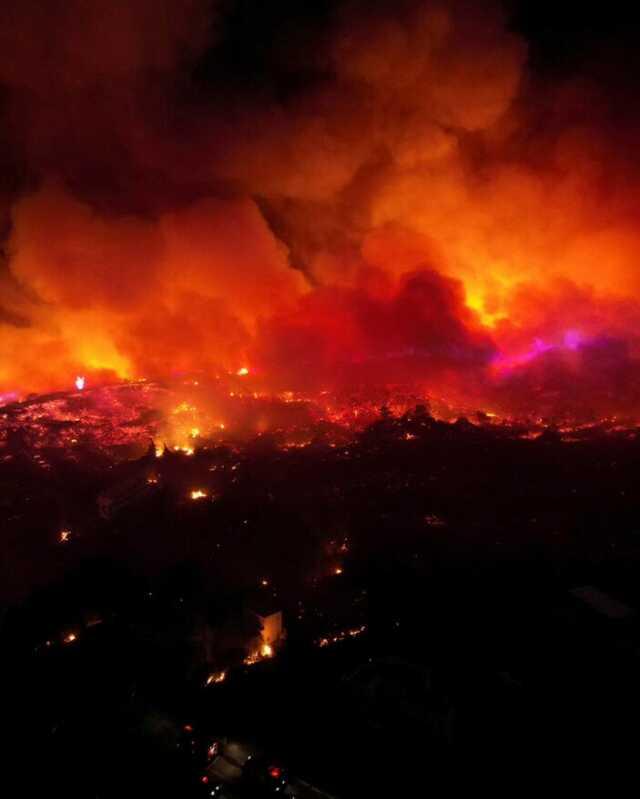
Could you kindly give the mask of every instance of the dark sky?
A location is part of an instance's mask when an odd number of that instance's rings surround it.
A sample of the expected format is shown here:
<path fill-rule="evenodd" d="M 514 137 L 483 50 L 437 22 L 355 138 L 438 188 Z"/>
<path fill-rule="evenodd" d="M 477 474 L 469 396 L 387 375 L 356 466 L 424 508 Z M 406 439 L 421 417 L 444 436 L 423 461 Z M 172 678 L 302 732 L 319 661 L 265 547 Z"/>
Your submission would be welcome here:
<path fill-rule="evenodd" d="M 632 3 L 616 0 L 606 3 L 590 3 L 562 0 L 505 0 L 503 5 L 511 22 L 512 29 L 523 34 L 529 42 L 535 66 L 545 69 L 571 69 L 587 67 L 590 58 L 605 51 L 614 60 L 617 52 L 627 58 L 635 51 L 640 34 L 639 13 Z M 250 75 L 255 67 L 262 67 L 268 62 L 272 42 L 284 34 L 288 36 L 310 30 L 322 31 L 336 7 L 349 5 L 339 0 L 316 0 L 303 3 L 287 0 L 265 3 L 254 0 L 237 0 L 229 3 L 224 23 L 226 43 L 218 54 L 202 61 L 202 70 L 224 67 L 244 77 Z M 392 14 L 398 4 L 389 0 L 372 0 L 367 7 L 385 9 Z M 483 5 L 481 0 L 473 5 Z"/>
<path fill-rule="evenodd" d="M 626 64 L 626 69 L 638 76 L 639 64 L 636 53 L 640 29 L 638 22 L 638 11 L 634 4 L 617 0 L 608 3 L 568 2 L 555 2 L 551 0 L 514 0 L 506 5 L 512 9 L 512 26 L 526 37 L 530 45 L 532 65 L 538 69 L 561 72 L 566 70 L 609 71 L 622 68 L 622 63 Z"/>

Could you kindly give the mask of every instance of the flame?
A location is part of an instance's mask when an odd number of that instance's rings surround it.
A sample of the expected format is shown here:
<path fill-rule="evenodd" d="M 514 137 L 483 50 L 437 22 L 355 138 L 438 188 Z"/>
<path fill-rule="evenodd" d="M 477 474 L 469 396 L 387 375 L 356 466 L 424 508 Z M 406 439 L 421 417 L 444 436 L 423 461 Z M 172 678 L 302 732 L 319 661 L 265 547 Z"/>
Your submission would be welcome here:
<path fill-rule="evenodd" d="M 82 391 L 85 387 L 85 377 L 83 376 L 77 376 L 75 380 L 75 386 L 78 391 Z"/>
<path fill-rule="evenodd" d="M 201 489 L 195 489 L 190 492 L 190 498 L 193 500 L 198 500 L 203 499 L 208 497 L 208 493 Z"/>
<path fill-rule="evenodd" d="M 262 643 L 259 648 L 250 653 L 244 660 L 244 665 L 252 665 L 263 660 L 272 658 L 275 653 L 273 648 L 270 644 Z"/>
<path fill-rule="evenodd" d="M 322 648 L 362 635 L 367 629 L 366 625 L 361 625 L 361 626 L 340 631 L 324 637 L 319 638 L 316 643 L 318 647 Z"/>
<path fill-rule="evenodd" d="M 225 670 L 221 670 L 210 674 L 207 678 L 205 684 L 207 686 L 214 684 L 218 684 L 222 682 L 226 679 L 227 674 Z"/>

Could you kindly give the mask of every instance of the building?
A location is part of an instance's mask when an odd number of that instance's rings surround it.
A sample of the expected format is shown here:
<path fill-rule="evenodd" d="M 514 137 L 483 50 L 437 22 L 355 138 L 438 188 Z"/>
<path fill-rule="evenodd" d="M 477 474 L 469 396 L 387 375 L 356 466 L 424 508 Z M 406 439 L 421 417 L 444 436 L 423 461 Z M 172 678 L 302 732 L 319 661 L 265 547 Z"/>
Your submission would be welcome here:
<path fill-rule="evenodd" d="M 267 598 L 258 597 L 250 601 L 249 606 L 249 610 L 257 619 L 261 626 L 261 646 L 265 647 L 269 647 L 273 650 L 277 649 L 286 638 L 286 630 L 284 625 L 283 614 L 276 603 Z"/>

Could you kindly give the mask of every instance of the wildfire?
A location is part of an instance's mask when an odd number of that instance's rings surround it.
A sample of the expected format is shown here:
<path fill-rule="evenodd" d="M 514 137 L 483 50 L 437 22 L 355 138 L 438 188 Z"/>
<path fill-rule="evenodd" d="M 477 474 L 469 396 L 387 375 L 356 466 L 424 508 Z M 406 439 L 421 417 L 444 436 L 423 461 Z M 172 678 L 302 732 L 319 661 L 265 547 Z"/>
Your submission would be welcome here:
<path fill-rule="evenodd" d="M 120 163 L 122 185 L 137 187 L 130 204 L 110 203 L 110 149 L 77 148 L 76 159 L 58 158 L 59 180 L 15 185 L 6 211 L 12 222 L 2 241 L 12 285 L 22 288 L 3 295 L 2 317 L 19 322 L 4 325 L 0 396 L 73 387 L 69 363 L 101 381 L 130 379 L 132 375 L 178 375 L 190 398 L 175 402 L 174 414 L 187 416 L 207 406 L 202 388 L 211 377 L 228 398 L 242 380 L 294 404 L 305 390 L 318 396 L 328 387 L 377 389 L 400 381 L 479 408 L 497 403 L 510 414 L 540 403 L 562 410 L 568 400 L 584 408 L 586 416 L 638 409 L 636 322 L 639 304 L 636 271 L 640 242 L 635 222 L 637 198 L 633 126 L 612 125 L 606 98 L 626 95 L 563 74 L 563 93 L 535 74 L 535 59 L 528 60 L 526 36 L 491 2 L 469 14 L 466 4 L 409 2 L 368 14 L 352 3 L 317 37 L 304 35 L 310 62 L 325 64 L 326 92 L 302 79 L 297 103 L 253 102 L 229 86 L 229 104 L 243 121 L 230 142 L 223 115 L 206 98 L 193 119 L 185 102 L 185 130 L 196 131 L 201 117 L 211 136 L 177 136 L 174 124 L 159 127 L 153 153 L 173 153 L 162 180 L 138 187 L 135 178 L 150 174 L 147 150 L 134 147 Z M 210 3 L 182 3 L 179 57 L 162 56 L 135 38 L 149 33 L 139 20 L 124 37 L 137 56 L 111 54 L 104 65 L 90 35 L 71 34 L 72 47 L 10 52 L 48 22 L 44 8 L 15 17 L 16 34 L 7 38 L 7 65 L 29 61 L 28 77 L 16 82 L 16 143 L 30 138 L 21 126 L 39 115 L 29 105 L 50 91 L 49 74 L 83 75 L 82 86 L 98 86 L 113 73 L 125 82 L 133 64 L 176 90 L 183 70 L 209 46 L 204 31 L 229 27 L 205 24 L 193 9 Z M 76 114 L 60 114 L 56 125 L 41 125 L 42 147 L 26 147 L 18 174 L 37 174 L 42 154 L 54 152 L 58 141 L 95 141 L 93 108 L 82 106 Z M 112 141 L 126 141 L 128 119 L 145 118 L 136 91 L 108 94 Z M 166 437 L 169 447 L 207 434 L 215 424 L 179 418 L 179 435 Z M 210 164 L 206 181 L 187 180 L 190 162 Z M 278 68 L 298 57 L 299 41 L 279 52 Z M 592 92 L 602 99 L 597 113 L 583 116 Z M 69 98 L 60 85 L 50 107 L 58 108 Z M 292 269 L 301 249 L 310 269 Z M 282 131 L 297 159 L 283 156 Z M 85 375 L 75 376 L 75 390 L 86 392 Z M 69 24 L 87 25 L 84 15 L 70 15 Z M 74 192 L 79 174 L 89 183 Z M 122 114 L 121 98 L 134 98 Z M 215 187 L 234 185 L 228 196 Z M 89 91 L 73 98 L 87 104 Z M 351 419 L 367 414 L 351 407 Z M 95 154 L 107 158 L 98 170 Z"/>
<path fill-rule="evenodd" d="M 197 411 L 196 407 L 186 401 L 183 401 L 175 407 L 172 411 L 173 415 L 177 415 L 187 413 L 193 413 Z"/>
<path fill-rule="evenodd" d="M 219 670 L 221 671 L 214 672 L 209 675 L 206 680 L 205 685 L 208 686 L 212 684 L 218 684 L 222 682 L 226 679 L 227 673 L 225 670 Z"/>
<path fill-rule="evenodd" d="M 348 639 L 358 637 L 366 631 L 366 625 L 362 625 L 359 627 L 353 628 L 337 632 L 325 637 L 318 639 L 317 644 L 320 648 L 323 648 Z"/>
<path fill-rule="evenodd" d="M 244 660 L 244 665 L 252 665 L 263 660 L 272 658 L 274 655 L 274 650 L 272 646 L 264 642 L 259 648 L 248 655 Z"/>

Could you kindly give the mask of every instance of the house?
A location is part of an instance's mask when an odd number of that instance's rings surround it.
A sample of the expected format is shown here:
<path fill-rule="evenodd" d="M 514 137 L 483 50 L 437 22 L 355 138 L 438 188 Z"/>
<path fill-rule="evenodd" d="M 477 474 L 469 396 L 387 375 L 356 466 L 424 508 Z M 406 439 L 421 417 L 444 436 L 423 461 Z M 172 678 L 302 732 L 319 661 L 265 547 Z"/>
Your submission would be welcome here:
<path fill-rule="evenodd" d="M 261 636 L 261 646 L 275 649 L 283 642 L 286 637 L 286 630 L 284 626 L 283 615 L 278 605 L 274 602 L 267 598 L 258 597 L 251 600 L 248 605 L 249 612 L 255 616 L 260 624 L 262 629 Z"/>

